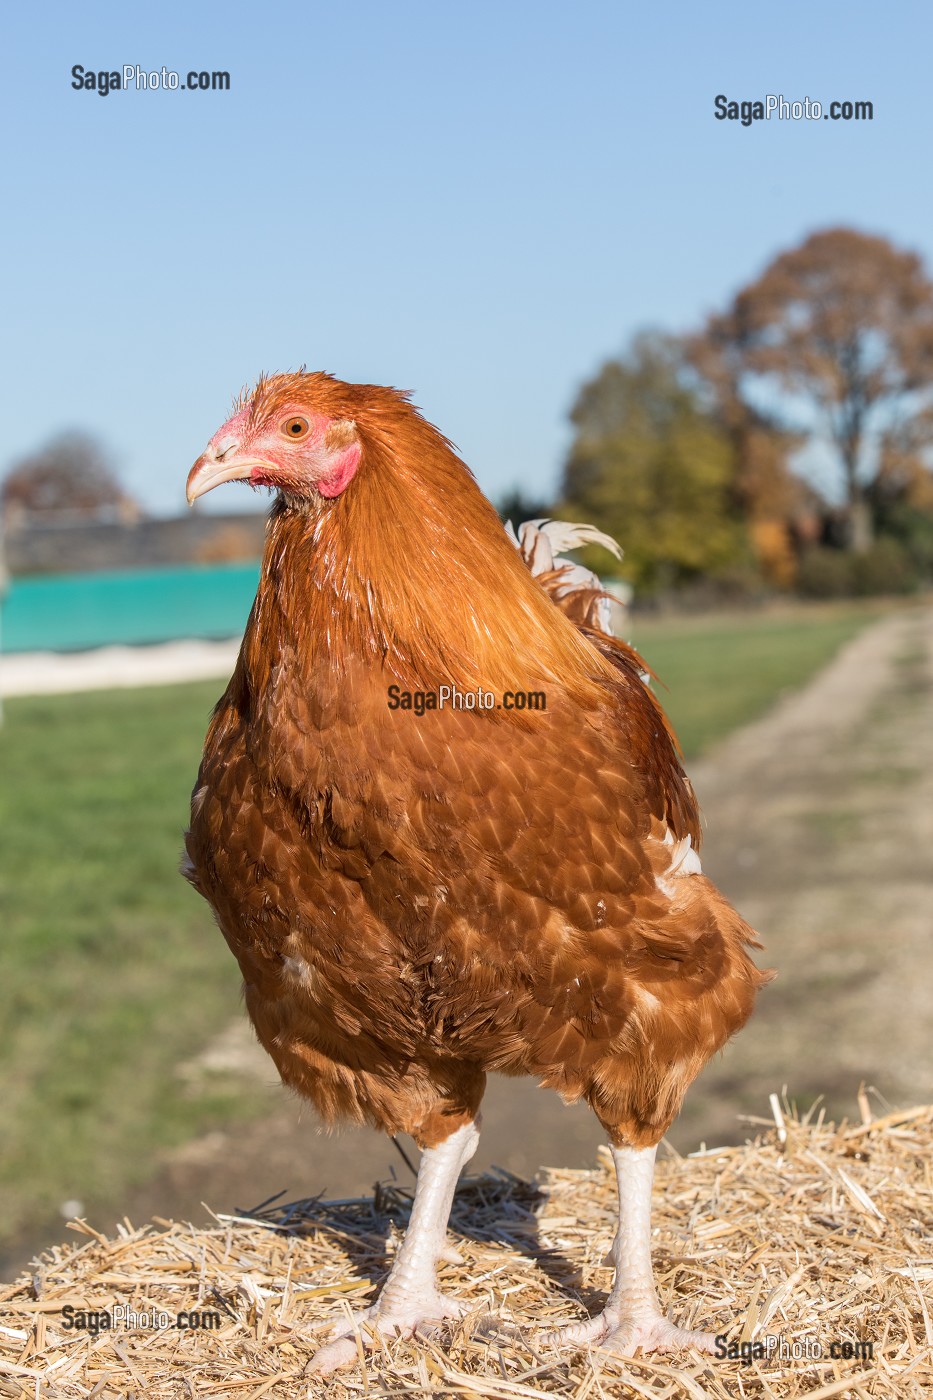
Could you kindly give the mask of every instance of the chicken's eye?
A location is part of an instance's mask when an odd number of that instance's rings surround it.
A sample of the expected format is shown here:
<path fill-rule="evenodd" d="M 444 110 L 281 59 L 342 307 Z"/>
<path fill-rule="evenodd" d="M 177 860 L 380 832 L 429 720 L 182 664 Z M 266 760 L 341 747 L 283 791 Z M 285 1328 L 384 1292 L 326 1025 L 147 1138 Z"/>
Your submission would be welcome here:
<path fill-rule="evenodd" d="M 298 440 L 306 437 L 310 430 L 310 425 L 305 418 L 298 416 L 294 416 L 284 421 L 281 427 L 282 433 L 291 440 Z"/>

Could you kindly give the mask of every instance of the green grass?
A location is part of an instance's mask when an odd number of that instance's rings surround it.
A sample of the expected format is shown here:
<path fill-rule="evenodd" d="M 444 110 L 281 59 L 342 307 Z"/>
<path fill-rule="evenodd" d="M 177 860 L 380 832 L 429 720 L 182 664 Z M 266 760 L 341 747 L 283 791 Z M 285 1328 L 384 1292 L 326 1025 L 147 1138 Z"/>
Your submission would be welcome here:
<path fill-rule="evenodd" d="M 183 1092 L 174 1070 L 237 1012 L 240 976 L 207 907 L 177 874 L 183 828 L 210 708 L 223 686 L 211 684 L 9 701 L 0 735 L 0 923 L 4 953 L 0 995 L 0 1238 L 45 1216 L 68 1198 L 99 1206 L 150 1172 L 154 1152 L 251 1106 L 224 1093 L 194 1097 Z"/>
<path fill-rule="evenodd" d="M 654 688 L 674 725 L 686 757 L 696 757 L 727 734 L 763 714 L 780 695 L 803 685 L 842 645 L 882 612 L 878 603 L 801 607 L 722 618 L 656 620 L 635 616 L 629 637 L 660 681 Z"/>
<path fill-rule="evenodd" d="M 0 735 L 0 922 L 4 966 L 0 986 L 0 1238 L 44 1220 L 67 1198 L 118 1208 L 122 1191 L 150 1174 L 158 1151 L 238 1114 L 254 1114 L 267 1099 L 263 1093 L 223 1085 L 191 1095 L 175 1071 L 238 1012 L 239 972 L 205 905 L 177 874 L 182 832 L 209 712 L 222 686 L 214 682 L 184 686 L 9 701 Z M 661 693 L 690 755 L 765 709 L 779 693 L 803 682 L 874 614 L 851 606 L 729 619 L 635 623 L 634 640 L 670 690 Z"/>

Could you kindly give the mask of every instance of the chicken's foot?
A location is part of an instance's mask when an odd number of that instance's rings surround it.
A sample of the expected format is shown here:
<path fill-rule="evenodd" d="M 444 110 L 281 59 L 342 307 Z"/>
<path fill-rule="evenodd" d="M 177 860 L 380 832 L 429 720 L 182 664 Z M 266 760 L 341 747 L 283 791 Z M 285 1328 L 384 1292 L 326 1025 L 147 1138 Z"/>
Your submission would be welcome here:
<path fill-rule="evenodd" d="M 440 1293 L 436 1285 L 436 1264 L 452 1256 L 446 1242 L 447 1225 L 457 1180 L 463 1167 L 474 1154 L 480 1136 L 476 1122 L 462 1125 L 440 1145 L 422 1152 L 409 1226 L 378 1299 L 367 1309 L 333 1331 L 330 1342 L 313 1357 L 308 1370 L 324 1375 L 358 1359 L 357 1333 L 367 1349 L 373 1347 L 372 1333 L 410 1337 L 423 1324 L 461 1317 L 465 1307 Z"/>
<path fill-rule="evenodd" d="M 545 1340 L 552 1344 L 598 1345 L 619 1354 L 630 1355 L 636 1351 L 671 1350 L 690 1347 L 709 1352 L 715 1348 L 713 1334 L 678 1328 L 661 1314 L 654 1285 L 650 1243 L 651 1196 L 656 1148 L 635 1148 L 623 1146 L 611 1148 L 617 1175 L 619 1203 L 619 1228 L 610 1252 L 616 1271 L 613 1287 L 603 1312 L 587 1322 L 568 1325 L 548 1334 Z"/>

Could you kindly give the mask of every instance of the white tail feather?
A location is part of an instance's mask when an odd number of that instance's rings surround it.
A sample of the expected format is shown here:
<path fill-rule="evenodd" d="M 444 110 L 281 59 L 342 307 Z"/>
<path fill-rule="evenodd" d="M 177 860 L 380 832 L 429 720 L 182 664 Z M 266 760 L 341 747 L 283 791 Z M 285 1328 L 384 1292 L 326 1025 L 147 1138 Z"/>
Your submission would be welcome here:
<path fill-rule="evenodd" d="M 622 558 L 623 551 L 614 539 L 591 524 L 585 523 L 573 523 L 549 519 L 526 522 L 521 528 L 523 532 L 534 526 L 548 538 L 554 557 L 566 551 L 592 544 L 601 545 L 618 559 Z"/>
<path fill-rule="evenodd" d="M 534 576 L 540 576 L 556 569 L 561 569 L 561 580 L 553 589 L 557 597 L 563 597 L 578 590 L 602 590 L 601 581 L 595 573 L 563 557 L 562 551 L 593 544 L 601 545 L 620 559 L 623 553 L 616 541 L 592 525 L 545 519 L 525 521 L 516 533 L 510 521 L 505 523 L 506 532 Z M 600 599 L 596 605 L 599 626 L 607 633 L 611 632 L 612 603 L 608 597 Z"/>

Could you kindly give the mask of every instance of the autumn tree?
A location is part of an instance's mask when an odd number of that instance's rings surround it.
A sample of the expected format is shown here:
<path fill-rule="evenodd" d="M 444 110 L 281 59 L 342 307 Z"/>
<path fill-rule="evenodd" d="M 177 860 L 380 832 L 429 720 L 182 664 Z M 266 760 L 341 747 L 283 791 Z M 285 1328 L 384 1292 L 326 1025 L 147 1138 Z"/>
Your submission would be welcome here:
<path fill-rule="evenodd" d="M 54 438 L 34 453 L 13 463 L 0 486 L 0 504 L 8 527 L 28 521 L 115 519 L 127 520 L 139 517 L 139 507 L 123 489 L 105 451 L 93 437 L 79 432 L 68 432 Z"/>
<path fill-rule="evenodd" d="M 679 341 L 649 332 L 636 338 L 626 356 L 609 362 L 581 390 L 570 416 L 577 431 L 564 472 L 560 513 L 567 518 L 588 519 L 618 539 L 624 550 L 623 573 L 644 591 L 679 585 L 702 576 L 724 572 L 741 560 L 745 552 L 744 530 L 730 498 L 733 456 L 727 434 L 704 407 L 687 377 L 688 371 Z"/>
<path fill-rule="evenodd" d="M 732 453 L 731 498 L 735 509 L 745 521 L 756 562 L 764 578 L 771 584 L 785 589 L 796 583 L 798 546 L 801 539 L 819 535 L 821 502 L 792 469 L 792 456 L 806 439 L 775 421 L 773 416 L 745 400 L 738 389 L 744 378 L 740 350 L 735 344 L 702 333 L 686 338 L 684 351 L 699 380 L 703 401 L 729 439 Z"/>
<path fill-rule="evenodd" d="M 830 443 L 840 468 L 847 514 L 847 544 L 858 551 L 867 547 L 870 539 L 869 486 L 894 458 L 904 463 L 904 442 L 910 443 L 911 469 L 916 472 L 923 447 L 931 441 L 929 405 L 933 387 L 933 288 L 917 255 L 894 248 L 888 240 L 839 227 L 811 235 L 802 245 L 778 256 L 757 281 L 740 291 L 724 314 L 713 317 L 692 346 L 692 358 L 739 420 L 743 413 L 770 416 L 776 426 Z"/>

